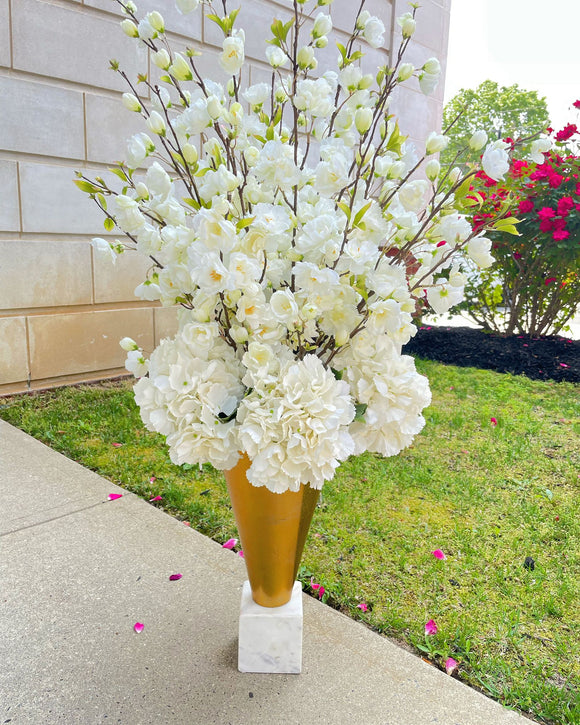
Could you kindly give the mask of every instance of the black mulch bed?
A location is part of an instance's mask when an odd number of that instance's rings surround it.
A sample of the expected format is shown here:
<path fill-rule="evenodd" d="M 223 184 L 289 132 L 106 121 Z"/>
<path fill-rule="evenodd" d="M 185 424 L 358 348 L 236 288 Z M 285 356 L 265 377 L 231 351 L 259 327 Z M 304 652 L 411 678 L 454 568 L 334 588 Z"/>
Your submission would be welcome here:
<path fill-rule="evenodd" d="M 580 382 L 580 341 L 575 341 L 560 337 L 527 338 L 520 336 L 503 337 L 477 329 L 465 327 L 432 327 L 426 326 L 419 329 L 415 337 L 404 347 L 403 352 L 415 356 L 458 366 L 488 369 L 503 373 L 526 376 L 532 379 L 576 382 Z"/>

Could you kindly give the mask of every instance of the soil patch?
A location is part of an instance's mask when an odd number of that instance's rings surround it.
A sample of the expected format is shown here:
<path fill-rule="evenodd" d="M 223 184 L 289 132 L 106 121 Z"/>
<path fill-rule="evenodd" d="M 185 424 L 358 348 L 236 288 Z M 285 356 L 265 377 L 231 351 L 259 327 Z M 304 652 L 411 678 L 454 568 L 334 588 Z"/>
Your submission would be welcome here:
<path fill-rule="evenodd" d="M 472 367 L 525 376 L 532 379 L 574 382 L 580 382 L 580 342 L 556 336 L 533 338 L 518 336 L 503 337 L 498 335 L 467 327 L 442 327 L 426 326 L 419 329 L 415 337 L 404 347 L 403 352 L 415 356 L 463 367 Z"/>

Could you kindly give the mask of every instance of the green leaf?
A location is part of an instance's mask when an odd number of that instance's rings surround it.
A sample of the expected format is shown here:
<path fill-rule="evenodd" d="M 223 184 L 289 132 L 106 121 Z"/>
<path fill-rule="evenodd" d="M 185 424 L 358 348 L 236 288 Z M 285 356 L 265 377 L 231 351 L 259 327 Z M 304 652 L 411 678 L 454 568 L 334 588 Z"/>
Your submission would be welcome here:
<path fill-rule="evenodd" d="M 107 203 L 105 198 L 103 194 L 102 193 L 98 193 L 97 195 L 97 199 L 99 202 L 104 211 L 108 210 L 107 209 Z"/>
<path fill-rule="evenodd" d="M 274 138 L 274 128 L 272 124 L 271 123 L 267 130 L 266 135 L 266 139 L 269 140 L 273 140 Z"/>
<path fill-rule="evenodd" d="M 188 197 L 184 197 L 183 200 L 184 202 L 196 210 L 200 210 L 200 204 L 195 199 Z"/>
<path fill-rule="evenodd" d="M 110 232 L 111 231 L 115 228 L 115 224 L 113 220 L 109 217 L 108 217 L 104 220 L 103 224 L 105 229 Z"/>
<path fill-rule="evenodd" d="M 353 223 L 353 227 L 357 227 L 366 213 L 372 205 L 372 199 L 363 207 L 358 211 L 354 218 Z"/>
<path fill-rule="evenodd" d="M 364 416 L 368 407 L 367 404 L 355 403 L 355 414 L 354 421 L 364 422 Z"/>
<path fill-rule="evenodd" d="M 226 34 L 227 34 L 227 26 L 226 22 L 224 22 L 225 19 L 222 20 L 220 17 L 214 14 L 206 14 L 208 15 L 204 16 L 219 26 L 222 31 Z"/>
<path fill-rule="evenodd" d="M 123 169 L 119 168 L 109 168 L 108 170 L 119 178 L 124 182 L 127 180 L 127 176 Z"/>
<path fill-rule="evenodd" d="M 337 205 L 344 213 L 346 216 L 348 221 L 350 221 L 351 214 L 351 210 L 349 206 L 344 202 L 338 202 Z"/>
<path fill-rule="evenodd" d="M 80 190 L 86 193 L 91 194 L 96 194 L 101 190 L 97 187 L 89 182 L 81 179 L 75 179 L 74 182 Z"/>
<path fill-rule="evenodd" d="M 237 231 L 240 231 L 245 228 L 251 225 L 255 219 L 256 218 L 254 215 L 253 217 L 249 217 L 241 219 L 236 223 L 236 227 Z"/>
<path fill-rule="evenodd" d="M 334 368 L 331 368 L 331 371 L 336 379 L 338 380 L 342 380 L 344 371 L 342 370 L 340 370 L 340 371 Z"/>

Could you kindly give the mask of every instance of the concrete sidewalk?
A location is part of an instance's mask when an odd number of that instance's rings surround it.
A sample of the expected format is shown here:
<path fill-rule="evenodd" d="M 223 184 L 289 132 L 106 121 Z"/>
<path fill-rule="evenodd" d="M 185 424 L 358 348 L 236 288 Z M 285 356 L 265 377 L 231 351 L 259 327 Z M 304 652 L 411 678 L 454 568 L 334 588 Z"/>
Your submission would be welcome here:
<path fill-rule="evenodd" d="M 314 722 L 351 725 L 504 725 L 530 722 L 453 679 L 356 622 L 304 595 L 304 672 L 299 676 L 242 674 L 237 671 L 237 630 L 241 588 L 246 573 L 243 560 L 137 497 L 127 493 L 0 420 L 0 723 L 27 725 L 118 723 L 125 725 L 301 725 Z M 132 631 L 137 620 L 146 626 L 141 634 Z M 169 574 L 181 572 L 183 579 L 170 583 Z M 124 493 L 121 499 L 107 501 L 108 493 Z"/>

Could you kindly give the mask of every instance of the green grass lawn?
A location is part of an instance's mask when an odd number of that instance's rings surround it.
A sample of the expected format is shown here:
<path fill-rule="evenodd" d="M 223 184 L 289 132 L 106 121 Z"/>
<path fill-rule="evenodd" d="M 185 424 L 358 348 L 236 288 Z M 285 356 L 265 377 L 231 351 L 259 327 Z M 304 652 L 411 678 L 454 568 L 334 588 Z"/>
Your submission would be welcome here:
<path fill-rule="evenodd" d="M 460 663 L 459 677 L 487 694 L 546 723 L 580 723 L 580 518 L 579 385 L 531 381 L 525 378 L 419 361 L 418 368 L 430 378 L 435 399 L 426 413 L 427 425 L 412 447 L 391 460 L 368 454 L 348 461 L 324 488 L 306 547 L 301 575 L 306 587 L 312 576 L 326 588 L 328 603 L 415 650 L 440 667 L 450 655 Z M 170 463 L 162 438 L 144 430 L 127 383 L 111 383 L 98 386 L 83 386 L 0 400 L 0 416 L 61 452 L 143 497 L 163 496 L 156 504 L 219 542 L 237 535 L 223 476 L 209 467 L 177 467 Z M 434 619 L 439 632 L 425 637 L 425 622 Z M 430 552 L 441 548 L 447 558 L 440 562 Z M 370 608 L 365 614 L 356 606 L 363 601 Z M 534 560 L 534 568 L 523 566 L 527 556 Z"/>

